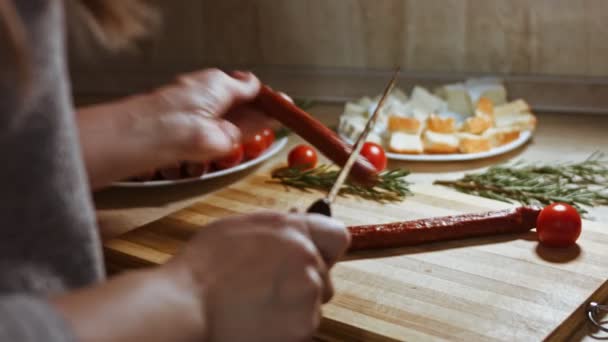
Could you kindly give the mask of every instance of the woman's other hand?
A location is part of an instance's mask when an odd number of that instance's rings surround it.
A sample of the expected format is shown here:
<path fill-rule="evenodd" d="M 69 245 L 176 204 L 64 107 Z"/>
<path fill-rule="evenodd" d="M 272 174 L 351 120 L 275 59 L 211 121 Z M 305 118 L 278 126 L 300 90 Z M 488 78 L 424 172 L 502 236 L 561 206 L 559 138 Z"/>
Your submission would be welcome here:
<path fill-rule="evenodd" d="M 248 138 L 266 127 L 276 127 L 275 123 L 251 104 L 260 91 L 260 82 L 253 74 L 245 72 L 234 72 L 229 75 L 215 68 L 179 76 L 174 83 L 145 94 L 137 95 L 113 102 L 79 109 L 77 116 L 86 167 L 93 187 L 97 188 L 130 176 L 183 161 L 203 162 L 218 159 L 230 153 L 236 143 Z"/>
<path fill-rule="evenodd" d="M 329 301 L 333 295 L 333 288 L 328 271 L 344 253 L 349 243 L 349 236 L 343 224 L 327 217 L 317 215 L 270 213 L 260 213 L 221 220 L 204 227 L 193 241 L 173 260 L 166 265 L 167 272 L 174 274 L 198 300 L 205 315 L 207 333 L 210 341 L 302 341 L 310 339 L 318 327 L 321 316 L 321 305 Z"/>

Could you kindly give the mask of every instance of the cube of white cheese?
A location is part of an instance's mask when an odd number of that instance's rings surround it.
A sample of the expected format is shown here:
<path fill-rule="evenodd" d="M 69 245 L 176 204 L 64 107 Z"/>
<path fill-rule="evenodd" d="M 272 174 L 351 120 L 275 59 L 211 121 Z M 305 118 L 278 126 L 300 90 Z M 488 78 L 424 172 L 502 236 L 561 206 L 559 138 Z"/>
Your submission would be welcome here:
<path fill-rule="evenodd" d="M 391 92 L 390 97 L 402 103 L 406 103 L 408 100 L 408 96 L 403 90 L 399 88 L 396 88 Z"/>
<path fill-rule="evenodd" d="M 400 132 L 395 132 L 391 134 L 389 145 L 389 151 L 396 153 L 407 154 L 421 154 L 424 150 L 422 140 L 420 135 L 416 134 L 411 134 Z"/>
<path fill-rule="evenodd" d="M 507 100 L 507 91 L 503 84 L 502 80 L 498 78 L 487 77 L 483 78 L 470 79 L 466 81 L 465 85 L 469 93 L 473 104 L 477 104 L 480 98 L 484 97 L 490 99 L 496 105 L 506 104 Z"/>
<path fill-rule="evenodd" d="M 340 123 L 338 129 L 339 133 L 348 139 L 352 140 L 356 140 L 359 136 L 364 130 L 367 120 L 367 119 L 361 116 L 343 115 L 340 119 Z"/>
<path fill-rule="evenodd" d="M 367 110 L 369 108 L 360 105 L 356 103 L 349 102 L 345 104 L 344 115 L 362 116 L 366 116 Z"/>
<path fill-rule="evenodd" d="M 468 116 L 472 116 L 474 114 L 474 110 L 473 106 L 468 89 L 461 82 L 456 84 L 451 84 L 440 88 L 437 93 L 441 95 L 447 103 L 450 111 Z"/>
<path fill-rule="evenodd" d="M 440 98 L 432 94 L 424 88 L 420 87 L 415 87 L 412 93 L 410 103 L 412 107 L 419 110 L 427 113 L 427 114 L 440 112 L 447 110 L 447 103 Z"/>

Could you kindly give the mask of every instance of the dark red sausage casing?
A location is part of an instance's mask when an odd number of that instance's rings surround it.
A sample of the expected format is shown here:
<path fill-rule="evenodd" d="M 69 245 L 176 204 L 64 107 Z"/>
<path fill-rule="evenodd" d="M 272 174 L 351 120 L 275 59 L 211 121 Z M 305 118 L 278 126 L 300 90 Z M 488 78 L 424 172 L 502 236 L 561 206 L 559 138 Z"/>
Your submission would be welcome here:
<path fill-rule="evenodd" d="M 310 115 L 267 86 L 263 86 L 259 95 L 256 101 L 257 105 L 269 116 L 275 119 L 285 126 L 293 131 L 315 147 L 325 156 L 341 167 L 344 166 L 352 151 L 352 147 L 348 145 L 339 138 L 337 134 Z M 365 159 L 359 158 L 352 168 L 350 175 L 354 181 L 364 185 L 373 185 L 377 180 L 378 173 L 373 166 Z"/>
<path fill-rule="evenodd" d="M 536 207 L 519 207 L 515 208 L 478 214 L 470 214 L 432 218 L 393 223 L 373 225 L 356 226 L 348 228 L 352 237 L 350 251 L 371 249 L 403 247 L 433 242 L 494 235 L 527 232 L 536 226 L 536 221 L 541 209 Z"/>

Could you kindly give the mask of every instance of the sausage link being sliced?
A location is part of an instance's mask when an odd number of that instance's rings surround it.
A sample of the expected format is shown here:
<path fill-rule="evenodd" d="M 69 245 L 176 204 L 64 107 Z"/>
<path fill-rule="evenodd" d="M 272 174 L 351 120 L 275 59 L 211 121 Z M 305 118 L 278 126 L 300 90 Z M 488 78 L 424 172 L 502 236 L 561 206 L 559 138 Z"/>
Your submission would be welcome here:
<path fill-rule="evenodd" d="M 401 222 L 373 225 L 356 226 L 348 228 L 352 237 L 350 251 L 373 249 L 402 247 L 447 240 L 451 240 L 475 237 L 527 232 L 536 226 L 536 221 L 541 209 L 534 207 L 520 207 L 516 208 L 477 214 L 469 214 L 432 218 Z"/>
<path fill-rule="evenodd" d="M 293 131 L 315 147 L 328 158 L 341 167 L 344 166 L 353 148 L 348 145 L 339 138 L 337 134 L 310 115 L 267 86 L 263 86 L 259 95 L 256 100 L 257 105 L 268 115 L 275 119 L 288 128 Z M 371 164 L 360 157 L 352 168 L 351 173 L 352 179 L 361 184 L 368 185 L 373 185 L 377 180 L 377 172 Z"/>

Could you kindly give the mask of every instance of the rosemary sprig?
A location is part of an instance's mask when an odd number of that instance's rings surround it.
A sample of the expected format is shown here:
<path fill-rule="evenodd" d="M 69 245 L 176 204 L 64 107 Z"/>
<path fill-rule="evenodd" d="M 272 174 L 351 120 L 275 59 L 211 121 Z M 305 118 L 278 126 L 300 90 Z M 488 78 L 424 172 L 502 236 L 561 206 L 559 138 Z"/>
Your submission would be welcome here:
<path fill-rule="evenodd" d="M 582 162 L 575 163 L 571 162 L 537 165 L 523 161 L 491 167 L 485 172 L 477 174 L 467 174 L 461 179 L 452 181 L 444 180 L 439 180 L 434 183 L 454 188 L 462 192 L 511 203 L 546 205 L 556 202 L 562 202 L 574 205 L 582 214 L 587 213 L 586 207 L 591 207 L 608 204 L 608 160 L 603 153 L 595 153 Z"/>
<path fill-rule="evenodd" d="M 347 180 L 340 191 L 340 195 L 350 195 L 380 202 L 392 202 L 401 201 L 407 196 L 411 194 L 409 187 L 411 184 L 404 179 L 411 172 L 401 169 L 386 171 L 380 174 L 378 183 L 372 187 L 367 187 L 359 185 Z M 303 171 L 298 169 L 286 168 L 277 169 L 273 172 L 272 177 L 275 181 L 286 186 L 294 187 L 307 192 L 314 190 L 329 191 L 335 182 L 338 176 L 339 170 L 329 165 L 321 165 L 314 169 Z"/>

